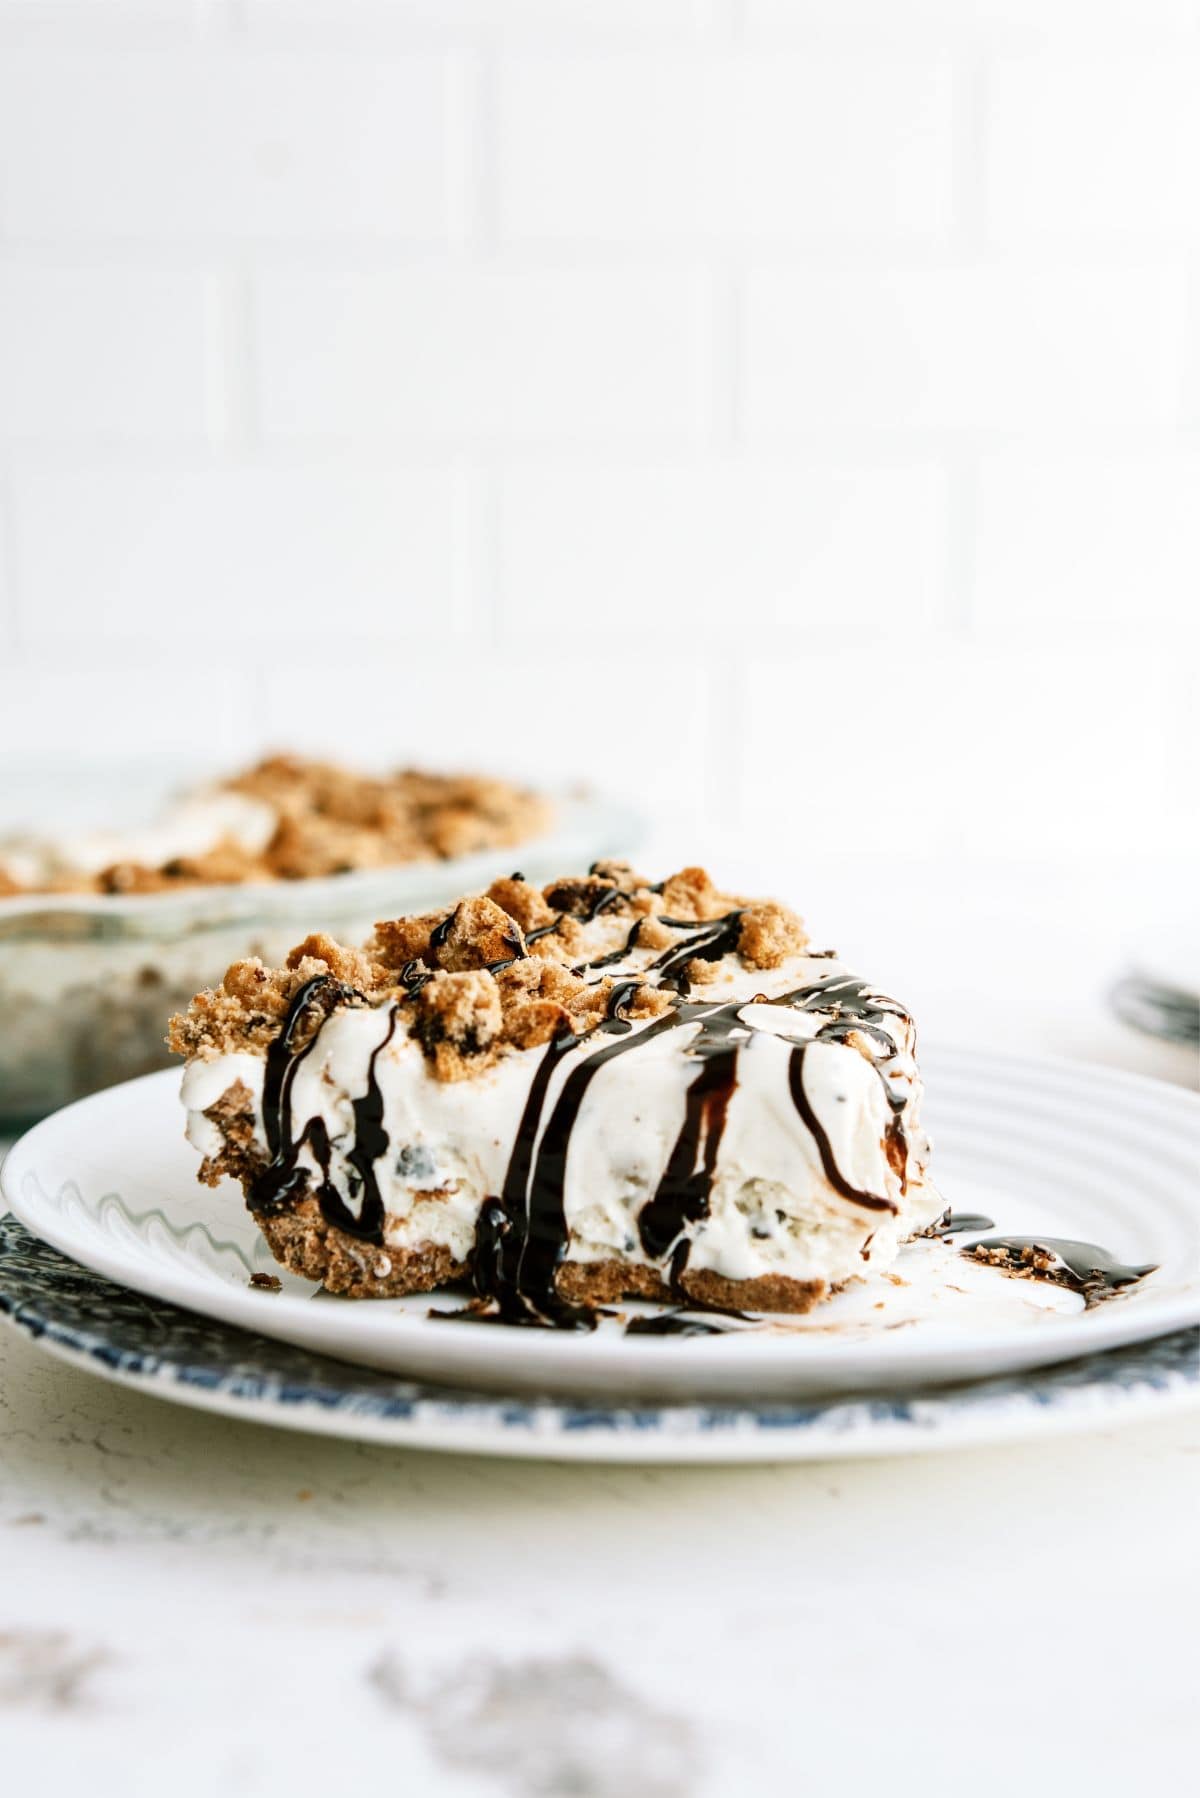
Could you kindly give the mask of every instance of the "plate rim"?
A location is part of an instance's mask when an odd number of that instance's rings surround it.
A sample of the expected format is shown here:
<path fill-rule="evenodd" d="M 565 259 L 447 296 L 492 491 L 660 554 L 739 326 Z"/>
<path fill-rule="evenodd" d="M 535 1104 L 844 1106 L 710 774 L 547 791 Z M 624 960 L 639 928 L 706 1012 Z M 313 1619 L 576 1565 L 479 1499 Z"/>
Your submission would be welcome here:
<path fill-rule="evenodd" d="M 569 1400 L 549 1397 L 540 1416 L 536 1401 L 426 1387 L 402 1416 L 386 1416 L 318 1398 L 315 1388 L 286 1400 L 278 1393 L 245 1390 L 244 1381 L 215 1384 L 192 1376 L 177 1354 L 136 1368 L 109 1358 L 101 1334 L 81 1332 L 38 1312 L 35 1300 L 13 1305 L 0 1276 L 0 1321 L 62 1364 L 151 1398 L 247 1423 L 398 1449 L 580 1464 L 639 1465 L 750 1465 L 834 1459 L 871 1459 L 995 1446 L 1161 1419 L 1200 1410 L 1200 1382 L 1170 1377 L 1164 1386 L 1148 1379 L 1131 1386 L 1097 1376 L 1046 1395 L 1007 1376 L 1015 1391 L 989 1393 L 987 1380 L 905 1398 L 887 1394 L 834 1395 L 805 1407 L 818 1415 L 764 1424 L 761 1404 L 733 1399 L 716 1406 L 696 1401 L 607 1406 L 615 1421 L 603 1428 L 579 1428 L 564 1420 L 576 1406 Z M 721 1427 L 701 1421 L 716 1408 L 752 1420 L 749 1427 Z M 921 1407 L 922 1416 L 895 1415 L 897 1404 Z M 692 1421 L 691 1429 L 671 1429 L 672 1415 Z M 893 1415 L 875 1415 L 879 1404 L 892 1407 Z M 604 1403 L 592 1401 L 585 1409 L 602 1412 Z"/>
<path fill-rule="evenodd" d="M 37 1344 L 57 1360 L 114 1384 L 159 1400 L 246 1423 L 403 1450 L 573 1464 L 692 1466 L 882 1459 L 974 1449 L 1079 1434 L 1200 1411 L 1200 1396 L 1187 1387 L 1124 1393 L 1101 1411 L 1081 1402 L 1077 1407 L 1025 1404 L 999 1416 L 971 1420 L 969 1412 L 932 1426 L 886 1419 L 851 1435 L 818 1424 L 773 1430 L 768 1444 L 765 1432 L 696 1432 L 671 1442 L 664 1430 L 594 1433 L 559 1430 L 540 1438 L 532 1430 L 514 1425 L 403 1419 L 386 1420 L 313 1406 L 285 1405 L 260 1395 L 242 1396 L 174 1379 L 108 1367 L 79 1350 L 41 1336 Z"/>
<path fill-rule="evenodd" d="M 331 1345 L 345 1319 L 340 1307 L 313 1307 L 309 1296 L 274 1294 L 270 1314 L 249 1293 L 226 1282 L 205 1283 L 168 1265 L 144 1271 L 104 1245 L 80 1244 L 46 1212 L 52 1200 L 28 1201 L 24 1188 L 34 1168 L 24 1167 L 43 1136 L 63 1127 L 63 1120 L 140 1088 L 178 1086 L 180 1072 L 167 1068 L 86 1096 L 33 1125 L 11 1147 L 0 1165 L 0 1192 L 25 1228 L 64 1255 L 115 1283 L 198 1314 L 287 1342 L 297 1338 L 272 1326 L 284 1321 L 303 1333 L 303 1346 L 345 1361 L 355 1357 Z M 699 1379 L 719 1364 L 755 1372 L 803 1342 L 803 1366 L 792 1362 L 797 1377 L 827 1371 L 845 1391 L 858 1370 L 878 1357 L 878 1341 L 826 1341 L 814 1336 L 739 1336 L 736 1347 L 723 1336 L 640 1338 L 636 1350 L 652 1347 L 653 1363 L 630 1351 L 628 1338 L 574 1334 L 548 1342 L 549 1332 L 514 1330 L 505 1337 L 505 1356 L 514 1382 L 536 1377 L 555 1361 L 558 1379 L 566 1356 L 572 1356 L 582 1378 L 630 1376 L 637 1366 L 670 1374 L 696 1369 Z M 1162 1335 L 1200 1322 L 1200 1269 L 1193 1269 L 1189 1284 L 1180 1290 L 1141 1296 L 1135 1305 L 1115 1300 L 1101 1310 L 1056 1319 L 1054 1339 L 1021 1339 L 1035 1353 L 1012 1358 L 1013 1332 L 1002 1327 L 945 1330 L 935 1346 L 903 1334 L 889 1349 L 889 1360 L 900 1376 L 896 1389 L 922 1384 L 913 1371 L 932 1359 L 942 1367 L 957 1354 L 1008 1353 L 1008 1368 L 1043 1366 Z M 1200 1124 L 1200 1096 L 1166 1082 L 1061 1056 L 1033 1056 L 935 1042 L 922 1053 L 1031 1073 L 1048 1068 L 1120 1090 L 1130 1081 L 1160 1105 Z M 392 1336 L 427 1345 L 429 1325 L 425 1317 L 388 1314 Z M 446 1379 L 460 1379 L 477 1356 L 469 1344 L 446 1338 Z M 940 1375 L 926 1373 L 923 1384 L 935 1384 Z"/>

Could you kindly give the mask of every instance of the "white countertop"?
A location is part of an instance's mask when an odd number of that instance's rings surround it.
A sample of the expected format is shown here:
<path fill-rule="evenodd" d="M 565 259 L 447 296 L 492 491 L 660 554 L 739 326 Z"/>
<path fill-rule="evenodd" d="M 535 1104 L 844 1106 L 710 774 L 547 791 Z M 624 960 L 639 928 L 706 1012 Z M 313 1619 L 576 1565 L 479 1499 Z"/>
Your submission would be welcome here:
<path fill-rule="evenodd" d="M 1175 1790 L 1199 1745 L 1193 1623 L 1200 1609 L 1200 1413 L 1052 1442 L 900 1460 L 718 1470 L 562 1467 L 438 1457 L 292 1435 L 174 1408 L 59 1365 L 10 1330 L 0 1330 L 0 1761 L 9 1791 L 133 1794 L 288 1793 L 325 1787 L 505 1798 L 658 1798 L 751 1792 L 955 1792 Z M 1187 1082 L 1193 1058 L 1132 1036 L 1107 1019 L 1102 997 L 1128 910 L 1128 884 L 1078 871 L 914 869 L 897 900 L 836 869 L 793 882 L 816 932 L 836 916 L 845 952 L 876 946 L 865 972 L 897 986 L 931 1037 L 966 1037 L 977 1024 L 983 983 L 991 1040 L 1023 1050 L 1081 1054 Z"/>

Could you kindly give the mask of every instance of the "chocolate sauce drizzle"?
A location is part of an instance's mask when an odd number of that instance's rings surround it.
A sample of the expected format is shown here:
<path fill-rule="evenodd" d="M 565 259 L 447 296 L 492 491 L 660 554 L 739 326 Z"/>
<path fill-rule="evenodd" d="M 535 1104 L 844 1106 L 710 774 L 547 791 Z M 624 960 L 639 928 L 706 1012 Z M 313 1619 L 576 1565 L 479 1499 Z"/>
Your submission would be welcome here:
<path fill-rule="evenodd" d="M 631 1318 L 624 1327 L 624 1335 L 666 1335 L 701 1336 L 722 1335 L 730 1332 L 723 1326 L 706 1322 L 699 1318 L 689 1315 L 682 1308 L 653 1315 Z"/>
<path fill-rule="evenodd" d="M 392 1009 L 385 1035 L 370 1053 L 366 1093 L 353 1100 L 354 1144 L 345 1158 L 352 1170 L 344 1196 L 330 1178 L 332 1147 L 325 1124 L 319 1117 L 309 1118 L 298 1134 L 294 1134 L 292 1091 L 298 1069 L 314 1047 L 325 1019 L 339 1006 L 368 1004 L 364 994 L 329 975 L 318 975 L 303 984 L 294 995 L 279 1033 L 269 1047 L 265 1065 L 262 1107 L 264 1130 L 271 1159 L 251 1183 L 247 1202 L 255 1213 L 276 1214 L 289 1208 L 310 1184 L 309 1172 L 298 1164 L 301 1151 L 307 1146 L 320 1172 L 315 1191 L 324 1219 L 360 1240 L 381 1243 L 385 1210 L 375 1171 L 390 1142 L 382 1124 L 384 1105 L 376 1074 L 376 1059 L 396 1033 L 397 1011 Z M 313 1007 L 321 1014 L 304 1047 L 296 1051 L 293 1043 L 302 1020 Z M 357 1216 L 346 1200 L 363 1195 Z"/>
<path fill-rule="evenodd" d="M 587 1088 L 606 1063 L 683 1024 L 700 1025 L 684 1053 L 702 1063 L 686 1094 L 684 1120 L 655 1194 L 643 1207 L 637 1224 L 646 1255 L 665 1268 L 668 1286 L 691 1309 L 699 1309 L 682 1286 L 695 1227 L 707 1217 L 725 1120 L 736 1084 L 738 1053 L 753 1031 L 740 1017 L 745 999 L 707 1006 L 683 1001 L 635 1035 L 622 1012 L 639 983 L 635 979 L 614 988 L 607 1019 L 586 1037 L 560 1036 L 548 1045 L 529 1092 L 500 1199 L 486 1201 L 478 1221 L 473 1263 L 476 1293 L 492 1302 L 504 1321 L 562 1328 L 594 1328 L 595 1310 L 563 1301 L 557 1290 L 557 1275 L 570 1243 L 564 1208 L 568 1148 Z M 842 1040 L 852 1020 L 905 1014 L 860 982 L 839 979 L 820 982 L 763 1002 L 803 1010 L 831 1010 L 835 1015 L 813 1040 Z M 816 1142 L 827 1176 L 840 1194 L 867 1209 L 897 1210 L 890 1199 L 855 1188 L 840 1174 L 829 1140 L 807 1098 L 799 1071 L 808 1043 L 794 1050 L 790 1066 L 793 1100 Z M 537 1141 L 538 1126 L 560 1058 L 600 1035 L 620 1032 L 623 1039 L 599 1049 L 570 1071 Z M 651 965 L 679 975 L 696 937 Z M 715 922 L 722 936 L 734 928 L 737 913 Z M 703 930 L 706 947 L 720 939 L 716 927 Z M 884 1032 L 876 1031 L 894 1052 L 896 1043 Z"/>
<path fill-rule="evenodd" d="M 901 1006 L 874 991 L 864 982 L 852 976 L 838 975 L 829 977 L 787 996 L 785 1001 L 794 1009 L 809 1012 L 834 1012 L 833 1020 L 818 1031 L 814 1040 L 843 1042 L 856 1033 L 870 1037 L 890 1056 L 896 1048 L 894 1039 L 884 1026 L 883 1020 L 889 1017 L 905 1020 L 908 1016 Z M 885 1079 L 883 1087 L 892 1110 L 902 1112 L 905 1102 L 904 1095 L 896 1095 Z"/>
<path fill-rule="evenodd" d="M 298 1136 L 293 1137 L 291 1094 L 297 1070 L 314 1046 L 323 1021 L 339 1004 L 363 1001 L 363 996 L 329 975 L 318 975 L 305 982 L 293 997 L 279 1033 L 267 1049 L 262 1100 L 264 1132 L 271 1160 L 252 1180 L 247 1201 L 253 1213 L 276 1214 L 287 1209 L 309 1184 L 309 1174 L 298 1165 L 300 1152 L 307 1145 L 322 1172 L 317 1191 L 323 1212 L 334 1222 L 340 1213 L 351 1216 L 329 1179 L 330 1143 L 322 1120 L 310 1119 Z M 298 1050 L 293 1047 L 300 1023 L 312 1006 L 322 1015 L 304 1047 Z M 358 1234 L 357 1225 L 352 1218 L 353 1233 Z"/>
<path fill-rule="evenodd" d="M 533 943 L 557 931 L 562 921 L 560 917 L 554 919 L 551 923 L 536 928 L 527 932 L 525 938 L 527 944 Z"/>
<path fill-rule="evenodd" d="M 526 1291 L 524 1261 L 530 1234 L 529 1185 L 532 1177 L 536 1132 L 551 1081 L 561 1059 L 581 1042 L 568 1028 L 549 1042 L 530 1087 L 511 1154 L 501 1196 L 485 1200 L 477 1221 L 472 1262 L 473 1284 L 478 1297 L 495 1302 L 496 1314 L 504 1321 L 518 1323 L 558 1323 L 562 1327 L 590 1327 L 589 1318 L 581 1308 L 568 1305 L 560 1299 L 552 1279 L 544 1292 Z"/>
<path fill-rule="evenodd" d="M 884 1025 L 885 1018 L 908 1018 L 902 1007 L 871 989 L 863 980 L 838 974 L 815 984 L 801 994 L 790 996 L 790 1002 L 803 1011 L 834 1011 L 831 1021 L 818 1030 L 813 1040 L 842 1043 L 858 1033 L 871 1039 L 884 1050 L 884 1061 L 895 1051 L 895 1041 Z M 884 1136 L 884 1146 L 890 1167 L 898 1178 L 902 1195 L 907 1192 L 908 1145 L 903 1123 L 906 1095 L 892 1086 L 880 1061 L 874 1063 L 892 1117 Z M 820 1148 L 827 1173 L 824 1148 Z M 795 1075 L 802 1088 L 802 1074 Z"/>
<path fill-rule="evenodd" d="M 436 951 L 445 946 L 458 913 L 457 905 L 431 930 L 429 946 L 431 951 Z"/>
<path fill-rule="evenodd" d="M 526 945 L 515 926 L 504 934 L 504 942 L 514 951 L 511 955 L 486 963 L 486 971 L 493 974 L 511 966 L 520 961 L 528 958 L 528 951 Z"/>
<path fill-rule="evenodd" d="M 506 1321 L 560 1328 L 595 1328 L 596 1314 L 593 1307 L 571 1304 L 557 1293 L 557 1272 L 567 1252 L 569 1234 L 564 1211 L 566 1164 L 571 1134 L 588 1087 L 604 1064 L 677 1026 L 684 1020 L 669 1012 L 636 1035 L 624 1012 L 637 987 L 632 981 L 613 989 L 607 1018 L 584 1037 L 561 1035 L 549 1043 L 529 1092 L 500 1200 L 487 1202 L 480 1213 L 473 1264 L 476 1292 L 494 1301 Z M 568 1074 L 534 1151 L 534 1138 L 551 1080 L 562 1058 L 588 1040 L 614 1033 L 619 1038 L 587 1057 Z"/>
<path fill-rule="evenodd" d="M 978 1235 L 995 1227 L 995 1220 L 983 1214 L 959 1213 L 948 1208 L 942 1215 L 918 1234 L 923 1237 L 945 1240 L 957 1234 L 967 1234 Z"/>
<path fill-rule="evenodd" d="M 898 1207 L 887 1196 L 874 1194 L 854 1186 L 843 1175 L 838 1167 L 829 1138 L 810 1103 L 805 1090 L 803 1074 L 804 1061 L 811 1045 L 803 1044 L 793 1049 L 789 1059 L 789 1086 L 794 1103 L 815 1141 L 828 1182 L 842 1197 L 865 1208 L 895 1213 Z"/>
<path fill-rule="evenodd" d="M 639 917 L 632 926 L 623 944 L 616 949 L 596 959 L 575 965 L 571 970 L 574 975 L 581 976 L 586 972 L 615 965 L 622 961 L 637 946 L 645 918 Z M 543 927 L 536 935 L 544 935 L 548 929 L 557 927 Z"/>
<path fill-rule="evenodd" d="M 742 914 L 739 909 L 703 926 L 681 944 L 666 951 L 649 965 L 649 970 L 659 974 L 659 985 L 670 988 L 685 996 L 690 991 L 689 966 L 692 961 L 717 962 L 736 947 Z M 663 917 L 660 921 L 672 928 L 689 928 L 681 921 Z"/>
<path fill-rule="evenodd" d="M 400 981 L 409 996 L 416 996 L 433 977 L 433 971 L 426 968 L 422 962 L 417 959 L 411 959 L 404 965 L 400 975 Z"/>
<path fill-rule="evenodd" d="M 691 1243 L 684 1232 L 707 1217 L 722 1135 L 737 1079 L 738 1042 L 751 1034 L 731 1005 L 702 1017 L 698 1034 L 688 1048 L 687 1055 L 701 1059 L 701 1068 L 687 1089 L 684 1121 L 653 1199 L 643 1206 L 637 1223 L 642 1246 L 654 1262 L 670 1261 L 670 1287 L 683 1298 L 681 1280 Z"/>
<path fill-rule="evenodd" d="M 342 1212 L 341 1227 L 372 1241 L 381 1241 L 386 1208 L 378 1186 L 376 1167 L 389 1147 L 389 1137 L 383 1126 L 384 1101 L 376 1076 L 376 1063 L 381 1052 L 394 1038 L 399 1011 L 393 1006 L 386 1032 L 369 1056 L 367 1092 L 351 1102 L 354 1124 L 354 1144 L 346 1159 L 360 1183 L 364 1198 L 356 1221 L 343 1204 L 340 1208 Z"/>

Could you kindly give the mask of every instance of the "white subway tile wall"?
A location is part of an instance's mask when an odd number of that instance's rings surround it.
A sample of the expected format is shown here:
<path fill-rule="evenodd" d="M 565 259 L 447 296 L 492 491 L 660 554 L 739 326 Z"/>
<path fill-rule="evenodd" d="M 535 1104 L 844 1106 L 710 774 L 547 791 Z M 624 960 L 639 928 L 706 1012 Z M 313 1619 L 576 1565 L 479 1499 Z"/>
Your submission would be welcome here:
<path fill-rule="evenodd" d="M 711 379 L 711 301 L 702 272 L 591 267 L 421 267 L 336 275 L 293 270 L 264 273 L 254 281 L 253 334 L 262 435 L 273 445 L 316 439 L 399 441 L 449 451 L 542 444 L 550 455 L 578 444 L 701 443 L 708 422 Z"/>
<path fill-rule="evenodd" d="M 443 469 L 242 464 L 204 467 L 184 463 L 170 467 L 27 467 L 14 476 L 15 503 L 20 519 L 20 588 L 25 600 L 24 638 L 31 649 L 51 651 L 64 635 L 100 660 L 156 642 L 164 608 L 191 622 L 185 639 L 198 648 L 228 643 L 235 653 L 251 643 L 260 657 L 279 651 L 283 631 L 297 650 L 316 644 L 327 655 L 333 630 L 351 646 L 356 639 L 388 642 L 394 655 L 411 639 L 438 644 L 461 634 L 455 564 L 457 539 L 464 528 L 454 471 Z"/>
<path fill-rule="evenodd" d="M 203 443 L 206 431 L 206 277 L 203 272 L 150 267 L 143 261 L 126 267 L 36 262 L 5 255 L 0 263 L 0 441 L 6 446 L 142 443 L 153 464 L 156 446 L 168 441 Z"/>
<path fill-rule="evenodd" d="M 446 242 L 451 216 L 448 121 L 451 69 L 448 57 L 425 54 L 369 57 L 303 50 L 285 53 L 230 44 L 170 50 L 67 51 L 7 49 L 0 65 L 0 152 L 5 168 L 5 227 L 18 241 L 103 245 L 124 243 L 223 248 L 270 243 Z"/>
<path fill-rule="evenodd" d="M 1002 857 L 1172 846 L 1195 824 L 1200 548 L 1200 0 L 0 0 L 0 756 L 136 750 L 228 760 L 275 741 L 359 757 L 483 763 L 544 779 L 599 781 L 686 827 L 798 832 L 814 852 L 964 850 Z"/>
<path fill-rule="evenodd" d="M 878 59 L 859 53 L 668 52 L 661 49 L 643 52 L 583 50 L 573 54 L 513 54 L 501 58 L 497 74 L 497 158 L 500 238 L 510 244 L 626 243 L 641 246 L 728 246 L 736 255 L 752 244 L 944 243 L 952 209 L 953 74 L 946 58 Z"/>

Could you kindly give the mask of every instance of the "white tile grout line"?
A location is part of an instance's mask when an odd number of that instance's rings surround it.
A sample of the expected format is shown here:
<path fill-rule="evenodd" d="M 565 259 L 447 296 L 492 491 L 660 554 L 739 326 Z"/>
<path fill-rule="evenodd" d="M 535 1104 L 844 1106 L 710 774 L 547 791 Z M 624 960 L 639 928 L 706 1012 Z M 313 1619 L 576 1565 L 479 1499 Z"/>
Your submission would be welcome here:
<path fill-rule="evenodd" d="M 1184 447 L 1200 426 L 1200 261 L 1192 254 L 1186 268 L 1182 363 L 1178 413 L 1179 438 Z"/>
<path fill-rule="evenodd" d="M 979 455 L 970 450 L 961 450 L 945 464 L 948 510 L 944 593 L 940 621 L 945 632 L 964 641 L 975 640 L 975 595 L 979 477 Z"/>
<path fill-rule="evenodd" d="M 244 0 L 193 0 L 193 7 L 196 18 L 196 30 L 198 37 L 206 41 L 243 37 L 247 29 L 247 20 Z"/>
<path fill-rule="evenodd" d="M 498 128 L 497 53 L 485 43 L 482 47 L 460 49 L 452 53 L 448 82 L 447 128 L 448 202 L 451 246 L 477 264 L 495 261 L 499 242 Z"/>
<path fill-rule="evenodd" d="M 988 240 L 988 177 L 987 172 L 989 83 L 988 56 L 977 44 L 969 40 L 957 47 L 951 59 L 952 100 L 951 249 L 960 256 L 975 258 L 982 256 Z"/>
<path fill-rule="evenodd" d="M 1120 429 L 1086 435 L 1036 424 L 1027 430 L 953 431 L 932 428 L 889 432 L 847 428 L 812 429 L 738 445 L 731 456 L 727 443 L 631 440 L 613 436 L 583 442 L 547 435 L 498 446 L 493 438 L 428 437 L 378 431 L 307 433 L 248 442 L 255 464 L 285 471 L 337 466 L 367 470 L 421 467 L 452 469 L 465 457 L 491 457 L 516 468 L 545 466 L 577 473 L 652 462 L 687 471 L 737 464 L 748 469 L 801 469 L 830 464 L 853 469 L 903 469 L 938 461 L 950 466 L 992 455 L 1043 458 L 1090 467 L 1098 461 L 1193 465 L 1200 452 L 1200 421 L 1190 418 L 1187 427 L 1132 434 Z M 3 452 L 18 466 L 46 472 L 102 467 L 133 474 L 163 468 L 185 473 L 211 469 L 224 447 L 186 433 L 134 439 L 96 432 L 82 437 L 11 436 Z"/>
<path fill-rule="evenodd" d="M 742 330 L 745 284 L 744 270 L 731 262 L 716 265 L 710 270 L 709 289 L 709 437 L 716 451 L 737 449 L 741 446 L 743 414 L 743 371 Z"/>
<path fill-rule="evenodd" d="M 13 654 L 19 653 L 22 646 L 22 629 L 17 572 L 16 537 L 16 508 L 13 502 L 11 469 L 0 464 L 0 650 Z"/>
<path fill-rule="evenodd" d="M 704 807 L 704 823 L 709 828 L 716 821 L 736 831 L 742 825 L 747 772 L 745 761 L 745 733 L 742 727 L 747 703 L 745 664 L 741 656 L 735 652 L 721 668 L 718 676 L 710 660 L 705 670 L 703 711 L 707 801 Z"/>
<path fill-rule="evenodd" d="M 215 451 L 227 457 L 245 452 L 258 438 L 255 395 L 255 357 L 252 292 L 249 276 L 240 269 L 228 269 L 206 277 L 206 331 L 205 346 L 206 416 L 209 441 Z"/>
<path fill-rule="evenodd" d="M 454 505 L 454 542 L 452 552 L 452 582 L 455 638 L 463 646 L 479 641 L 496 650 L 504 645 L 506 620 L 500 549 L 500 473 L 494 459 L 462 457 L 457 460 Z"/>
<path fill-rule="evenodd" d="M 745 0 L 708 0 L 701 28 L 701 42 L 705 37 L 735 46 L 746 36 Z"/>

